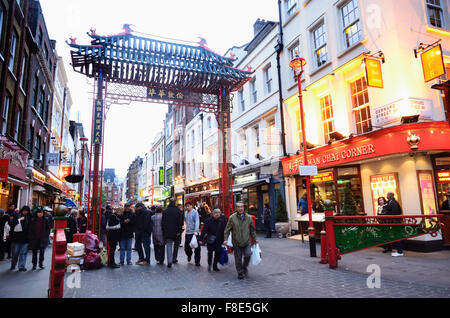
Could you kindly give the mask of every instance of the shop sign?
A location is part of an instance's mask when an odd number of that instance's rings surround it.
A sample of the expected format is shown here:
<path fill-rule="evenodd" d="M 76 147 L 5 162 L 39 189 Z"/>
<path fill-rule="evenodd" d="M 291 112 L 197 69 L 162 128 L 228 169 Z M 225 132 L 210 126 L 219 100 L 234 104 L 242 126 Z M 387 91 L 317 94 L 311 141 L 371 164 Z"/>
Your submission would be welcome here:
<path fill-rule="evenodd" d="M 70 175 L 71 175 L 72 171 L 72 167 L 70 166 L 61 166 L 60 173 L 61 180 L 65 180 L 66 177 Z"/>
<path fill-rule="evenodd" d="M 28 154 L 24 151 L 16 144 L 8 140 L 6 137 L 0 136 L 0 158 L 5 159 L 9 159 L 9 163 L 8 174 L 24 180 L 27 178 L 25 172 L 27 165 Z"/>
<path fill-rule="evenodd" d="M 381 60 L 377 59 L 367 58 L 365 60 L 367 83 L 369 87 L 381 88 L 385 87 L 383 85 L 383 81 L 381 65 Z"/>
<path fill-rule="evenodd" d="M 149 98 L 167 100 L 171 100 L 175 101 L 176 100 L 181 101 L 185 99 L 185 95 L 182 91 L 168 90 L 159 88 L 151 87 L 147 87 L 147 97 Z"/>
<path fill-rule="evenodd" d="M 8 180 L 9 161 L 9 160 L 10 159 L 0 159 L 0 182 L 2 182 L 6 183 Z"/>
<path fill-rule="evenodd" d="M 97 144 L 101 144 L 102 142 L 103 130 L 104 114 L 103 116 L 104 109 L 103 104 L 103 100 L 96 100 L 94 124 L 94 143 Z"/>
<path fill-rule="evenodd" d="M 164 184 L 164 168 L 162 167 L 160 167 L 159 176 L 159 184 L 162 185 Z"/>
<path fill-rule="evenodd" d="M 51 166 L 58 166 L 59 164 L 59 154 L 57 153 L 47 153 L 46 158 L 46 165 L 50 167 Z"/>
<path fill-rule="evenodd" d="M 311 183 L 318 183 L 327 182 L 331 182 L 335 179 L 334 178 L 333 172 L 326 172 L 328 173 L 323 173 L 319 174 L 316 176 L 312 176 L 310 180 Z"/>
<path fill-rule="evenodd" d="M 374 109 L 374 125 L 380 127 L 385 125 L 400 122 L 402 117 L 407 116 L 420 115 L 419 119 L 432 119 L 432 112 L 433 104 L 431 100 L 424 99 L 410 98 L 406 99 L 402 99 L 392 103 L 382 106 L 378 107 Z"/>
<path fill-rule="evenodd" d="M 421 58 L 424 76 L 425 82 L 428 82 L 441 76 L 445 74 L 445 70 L 443 57 L 441 45 L 438 45 L 426 51 L 421 54 Z"/>
<path fill-rule="evenodd" d="M 166 188 L 162 189 L 162 195 L 163 199 L 165 197 L 170 197 L 171 195 L 171 188 Z"/>
<path fill-rule="evenodd" d="M 446 170 L 448 171 L 440 171 L 437 173 L 438 177 L 438 183 L 450 183 L 450 170 Z"/>
<path fill-rule="evenodd" d="M 429 172 L 418 172 L 419 183 L 420 187 L 421 195 L 422 211 L 425 215 L 429 215 L 436 214 L 437 208 L 436 210 L 436 205 L 434 187 L 432 175 L 431 171 Z"/>
<path fill-rule="evenodd" d="M 318 175 L 318 170 L 317 166 L 299 166 L 299 175 L 302 176 L 314 176 Z"/>
<path fill-rule="evenodd" d="M 257 173 L 249 173 L 251 174 L 241 175 L 236 175 L 235 178 L 234 183 L 235 185 L 248 183 L 249 182 L 257 181 L 258 180 L 258 176 Z"/>

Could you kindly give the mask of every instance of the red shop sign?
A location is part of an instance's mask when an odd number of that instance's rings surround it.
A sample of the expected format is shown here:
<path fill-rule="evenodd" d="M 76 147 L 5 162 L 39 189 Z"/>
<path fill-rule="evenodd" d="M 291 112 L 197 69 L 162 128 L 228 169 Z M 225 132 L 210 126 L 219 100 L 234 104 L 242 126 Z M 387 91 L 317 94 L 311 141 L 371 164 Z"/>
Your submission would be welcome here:
<path fill-rule="evenodd" d="M 316 165 L 320 169 L 383 156 L 411 152 L 411 145 L 406 141 L 411 132 L 420 137 L 420 141 L 417 151 L 443 150 L 448 149 L 448 141 L 450 138 L 450 128 L 448 123 L 436 122 L 438 123 L 425 123 L 401 125 L 380 130 L 367 134 L 363 136 L 359 136 L 330 145 L 318 148 L 308 151 L 308 165 Z M 299 166 L 304 165 L 303 160 L 303 155 L 298 155 L 282 159 L 283 171 L 284 175 L 293 175 L 299 173 Z"/>
<path fill-rule="evenodd" d="M 0 159 L 0 182 L 4 182 L 6 183 L 8 179 L 9 161 L 9 159 Z"/>
<path fill-rule="evenodd" d="M 26 180 L 26 176 L 25 171 L 27 164 L 28 153 L 20 148 L 18 145 L 13 142 L 9 141 L 6 137 L 0 136 L 0 158 L 9 160 L 9 167 L 8 174 L 14 176 L 23 180 Z"/>

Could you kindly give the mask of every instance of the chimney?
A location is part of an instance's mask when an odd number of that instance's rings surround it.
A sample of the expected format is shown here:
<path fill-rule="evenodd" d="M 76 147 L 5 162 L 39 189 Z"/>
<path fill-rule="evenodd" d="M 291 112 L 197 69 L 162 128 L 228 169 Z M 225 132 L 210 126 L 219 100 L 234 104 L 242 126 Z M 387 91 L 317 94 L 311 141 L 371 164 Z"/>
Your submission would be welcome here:
<path fill-rule="evenodd" d="M 256 36 L 265 26 L 267 22 L 265 20 L 261 20 L 258 18 L 256 22 L 254 24 L 254 36 Z"/>

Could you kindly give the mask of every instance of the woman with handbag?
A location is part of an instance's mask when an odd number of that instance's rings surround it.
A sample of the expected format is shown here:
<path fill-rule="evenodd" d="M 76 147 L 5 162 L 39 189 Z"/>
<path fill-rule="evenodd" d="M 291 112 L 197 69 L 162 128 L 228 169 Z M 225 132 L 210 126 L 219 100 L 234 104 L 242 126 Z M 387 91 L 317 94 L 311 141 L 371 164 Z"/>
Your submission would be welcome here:
<path fill-rule="evenodd" d="M 222 251 L 221 244 L 224 240 L 224 231 L 226 225 L 221 217 L 221 209 L 214 209 L 212 215 L 206 220 L 200 237 L 200 241 L 204 240 L 206 235 L 206 241 L 208 253 L 208 270 L 211 271 L 211 265 L 214 271 L 219 271 L 217 265 L 219 261 Z"/>
<path fill-rule="evenodd" d="M 116 264 L 114 258 L 117 245 L 121 238 L 121 220 L 120 218 L 124 211 L 118 209 L 108 217 L 106 228 L 107 232 L 107 239 L 109 250 L 109 255 L 108 266 L 112 268 L 120 268 L 120 265 Z"/>

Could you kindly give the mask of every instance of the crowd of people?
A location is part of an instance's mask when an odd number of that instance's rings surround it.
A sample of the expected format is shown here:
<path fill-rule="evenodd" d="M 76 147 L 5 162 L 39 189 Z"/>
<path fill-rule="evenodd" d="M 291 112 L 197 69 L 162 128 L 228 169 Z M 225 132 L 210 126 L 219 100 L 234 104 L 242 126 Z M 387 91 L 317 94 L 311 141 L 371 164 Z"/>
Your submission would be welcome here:
<path fill-rule="evenodd" d="M 196 266 L 201 266 L 201 246 L 206 246 L 208 253 L 207 263 L 209 271 L 219 271 L 218 264 L 223 246 L 231 245 L 227 239 L 230 234 L 239 279 L 243 279 L 247 274 L 247 269 L 251 255 L 251 245 L 258 243 L 254 224 L 250 216 L 246 213 L 242 202 L 236 203 L 237 210 L 227 222 L 220 209 L 210 210 L 206 204 L 201 204 L 194 206 L 191 202 L 187 202 L 184 207 L 176 204 L 175 200 L 171 200 L 167 208 L 153 206 L 148 210 L 142 202 L 135 205 L 125 204 L 124 208 L 114 209 L 108 207 L 102 211 L 102 232 L 107 234 L 101 238 L 102 243 L 109 246 L 108 266 L 112 268 L 119 268 L 125 264 L 132 265 L 131 258 L 133 237 L 135 241 L 135 248 L 138 254 L 137 265 L 150 265 L 151 241 L 153 241 L 154 255 L 158 265 L 164 265 L 166 261 L 168 269 L 178 262 L 178 250 L 181 244 L 184 232 L 184 251 L 189 263 L 193 259 Z M 118 245 L 120 249 L 120 257 L 117 263 L 115 256 Z M 194 239 L 198 244 L 192 243 Z"/>

